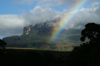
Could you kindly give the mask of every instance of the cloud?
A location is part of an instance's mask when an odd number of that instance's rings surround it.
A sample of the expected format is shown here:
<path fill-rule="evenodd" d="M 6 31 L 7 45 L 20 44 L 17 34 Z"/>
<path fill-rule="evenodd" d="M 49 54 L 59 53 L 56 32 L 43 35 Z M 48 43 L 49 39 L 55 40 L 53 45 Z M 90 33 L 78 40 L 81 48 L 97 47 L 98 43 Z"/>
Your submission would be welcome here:
<path fill-rule="evenodd" d="M 25 13 L 21 15 L 0 15 L 0 36 L 6 36 L 17 35 L 21 35 L 23 32 L 23 27 L 27 25 L 35 25 L 36 23 L 40 23 L 48 21 L 49 22 L 53 20 L 59 18 L 64 16 L 62 15 L 69 14 L 71 11 L 64 10 L 63 12 L 56 11 L 50 8 L 45 7 L 45 8 L 40 6 L 36 6 L 34 9 L 30 10 L 30 13 Z M 78 14 L 77 15 L 73 20 L 72 18 L 72 23 L 70 25 L 71 28 L 77 28 L 79 29 L 84 27 L 84 25 L 90 22 L 94 22 L 100 24 L 100 3 L 93 3 L 96 4 L 89 8 L 84 8 L 80 9 Z"/>
<path fill-rule="evenodd" d="M 68 3 L 68 0 L 45 0 L 41 1 L 38 1 L 38 5 L 47 6 L 45 7 L 54 6 L 59 6 L 64 5 Z"/>
<path fill-rule="evenodd" d="M 58 6 L 68 4 L 74 3 L 78 0 L 16 0 L 18 1 L 13 1 L 13 3 L 16 3 L 21 5 L 26 4 L 31 5 L 35 2 L 39 3 L 37 4 L 40 5 L 38 4 L 43 5 L 54 6 Z"/>
<path fill-rule="evenodd" d="M 21 16 L 15 15 L 0 15 L 0 36 L 6 36 L 17 35 L 21 34 L 23 29 L 24 23 L 24 21 Z"/>
<path fill-rule="evenodd" d="M 30 10 L 30 13 L 26 13 L 21 15 L 0 15 L 0 36 L 8 36 L 17 35 L 21 35 L 23 32 L 23 27 L 27 26 L 28 25 L 35 25 L 37 23 L 43 23 L 44 22 L 53 20 L 59 17 L 61 17 L 59 16 L 63 13 L 54 10 L 50 8 L 43 8 L 39 6 L 37 6 L 32 10 Z"/>
<path fill-rule="evenodd" d="M 17 3 L 15 4 L 26 5 L 24 4 L 30 5 L 34 4 L 36 1 L 36 6 L 49 7 L 54 6 L 58 6 L 67 5 L 67 7 L 70 6 L 74 5 L 80 0 L 16 0 L 18 1 L 14 0 L 13 2 L 14 4 Z M 94 0 L 89 1 L 92 3 Z"/>
<path fill-rule="evenodd" d="M 25 20 L 25 23 L 29 25 L 29 24 L 33 24 L 34 26 L 34 24 L 44 22 L 53 20 L 60 17 L 62 13 L 58 11 L 56 11 L 50 8 L 43 8 L 39 6 L 37 6 L 32 10 L 31 9 L 30 13 L 24 14 L 22 15 Z"/>
<path fill-rule="evenodd" d="M 73 6 L 80 0 L 38 0 L 37 3 L 38 6 L 46 7 L 57 6 L 65 6 L 66 4 L 66 8 L 68 8 Z"/>
<path fill-rule="evenodd" d="M 18 1 L 15 0 L 11 2 L 22 5 L 26 4 L 31 5 L 35 3 L 36 1 L 36 6 L 50 7 L 51 6 L 58 6 L 67 5 L 67 7 L 70 6 L 74 5 L 80 0 L 16 0 Z M 98 0 L 90 0 L 88 4 L 88 5 L 94 2 L 98 2 Z"/>
<path fill-rule="evenodd" d="M 29 11 L 31 12 L 27 14 L 23 14 L 23 18 L 25 19 L 25 22 L 28 26 L 29 24 L 33 24 L 49 21 L 51 21 L 57 18 L 61 18 L 59 17 L 64 18 L 64 15 L 68 16 L 66 15 L 69 14 L 74 11 L 63 10 L 65 11 L 62 12 L 56 11 L 50 8 L 45 8 L 38 6 L 36 6 L 33 10 Z M 72 28 L 78 28 L 79 29 L 84 27 L 84 25 L 90 22 L 100 23 L 100 18 L 99 20 L 100 14 L 99 16 L 100 12 L 100 8 L 99 4 L 100 6 L 99 2 L 97 5 L 96 3 L 98 2 L 96 2 L 92 4 L 96 4 L 90 8 L 83 8 L 79 10 L 79 12 L 76 17 L 72 19 L 72 24 L 69 26 Z"/>
<path fill-rule="evenodd" d="M 91 7 L 92 8 L 84 8 L 80 9 L 79 13 L 77 15 L 74 19 L 74 21 L 72 21 L 73 25 L 72 23 L 72 28 L 74 27 L 78 28 L 76 27 L 80 28 L 78 27 L 83 28 L 85 24 L 92 22 L 94 22 L 98 24 L 100 24 L 100 6 L 96 6 L 98 5 L 95 3 L 96 5 Z M 100 3 L 98 4 L 99 5 L 100 5 Z"/>

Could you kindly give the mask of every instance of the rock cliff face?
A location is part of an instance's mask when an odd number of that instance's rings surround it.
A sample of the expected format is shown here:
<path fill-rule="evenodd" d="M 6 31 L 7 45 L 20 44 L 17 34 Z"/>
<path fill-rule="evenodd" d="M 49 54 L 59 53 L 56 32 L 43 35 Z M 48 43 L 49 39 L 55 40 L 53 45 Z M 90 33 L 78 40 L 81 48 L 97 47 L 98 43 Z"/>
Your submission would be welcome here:
<path fill-rule="evenodd" d="M 27 34 L 31 33 L 29 32 L 33 30 L 38 30 L 39 31 L 38 34 L 41 34 L 50 35 L 53 28 L 53 26 L 49 26 L 47 23 L 43 23 L 41 24 L 37 24 L 33 26 L 31 25 L 24 27 L 23 34 L 29 35 Z"/>
<path fill-rule="evenodd" d="M 30 33 L 28 32 L 32 29 L 29 27 L 24 27 L 24 32 L 26 35 Z"/>
<path fill-rule="evenodd" d="M 54 24 L 60 19 L 56 19 L 56 20 L 49 21 L 38 23 L 34 25 L 31 25 L 24 27 L 23 34 L 29 35 L 27 34 L 31 33 L 29 32 L 33 30 L 38 30 L 40 34 L 44 34 L 42 33 L 49 35 L 50 35 L 50 34 L 54 27 Z"/>

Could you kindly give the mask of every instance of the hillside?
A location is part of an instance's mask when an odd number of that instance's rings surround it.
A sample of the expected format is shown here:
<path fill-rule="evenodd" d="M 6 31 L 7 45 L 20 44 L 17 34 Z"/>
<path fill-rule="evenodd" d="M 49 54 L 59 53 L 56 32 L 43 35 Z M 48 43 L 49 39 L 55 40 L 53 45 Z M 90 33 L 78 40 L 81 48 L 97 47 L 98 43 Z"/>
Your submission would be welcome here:
<path fill-rule="evenodd" d="M 6 43 L 7 41 L 7 47 L 18 47 L 33 48 L 45 49 L 49 49 L 64 50 L 68 50 L 70 47 L 72 50 L 73 46 L 74 46 L 78 45 L 80 41 L 80 34 L 81 30 L 77 29 L 71 29 L 65 30 L 61 36 L 57 41 L 56 43 L 51 43 L 50 39 L 51 37 L 51 32 L 53 28 L 53 26 L 48 26 L 48 24 L 44 23 L 40 24 L 37 24 L 33 26 L 31 25 L 30 25 L 26 27 L 24 27 L 23 32 L 23 34 L 19 36 L 15 36 L 7 37 L 3 39 Z"/>

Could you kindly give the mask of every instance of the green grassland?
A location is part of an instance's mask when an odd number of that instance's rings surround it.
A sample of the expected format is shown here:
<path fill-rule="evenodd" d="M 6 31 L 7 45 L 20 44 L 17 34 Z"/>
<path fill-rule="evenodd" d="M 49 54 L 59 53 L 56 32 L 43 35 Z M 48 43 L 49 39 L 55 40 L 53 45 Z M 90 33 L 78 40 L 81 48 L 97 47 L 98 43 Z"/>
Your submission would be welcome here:
<path fill-rule="evenodd" d="M 61 65 L 62 66 L 62 65 L 67 57 L 70 53 L 71 52 L 67 52 L 63 51 L 62 52 L 58 51 L 42 50 L 38 50 L 28 49 L 19 49 L 17 48 L 11 49 L 10 48 L 3 51 L 4 54 L 2 55 L 0 55 L 0 65 L 3 66 L 24 66 L 22 65 L 29 66 L 56 66 Z"/>

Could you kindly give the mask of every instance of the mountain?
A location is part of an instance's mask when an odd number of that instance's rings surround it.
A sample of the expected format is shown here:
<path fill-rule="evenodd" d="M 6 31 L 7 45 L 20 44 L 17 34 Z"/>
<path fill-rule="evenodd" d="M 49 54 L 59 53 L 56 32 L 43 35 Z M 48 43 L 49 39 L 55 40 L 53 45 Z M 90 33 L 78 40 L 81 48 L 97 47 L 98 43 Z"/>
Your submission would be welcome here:
<path fill-rule="evenodd" d="M 80 34 L 81 30 L 79 29 L 71 29 L 65 30 L 58 40 L 57 41 L 56 43 L 51 43 L 50 39 L 52 35 L 51 33 L 54 27 L 49 25 L 47 24 L 49 23 L 40 23 L 35 25 L 33 25 L 35 26 L 31 25 L 24 27 L 23 32 L 23 34 L 19 36 L 4 37 L 6 38 L 2 39 L 7 43 L 7 47 L 25 47 L 32 48 L 45 49 L 49 49 L 64 50 L 69 50 L 69 48 L 72 48 L 74 46 L 79 45 L 80 41 L 81 34 L 80 36 Z"/>

